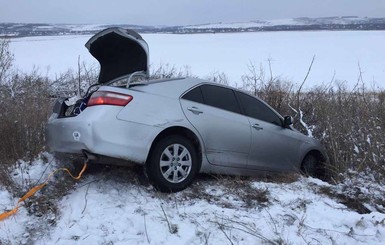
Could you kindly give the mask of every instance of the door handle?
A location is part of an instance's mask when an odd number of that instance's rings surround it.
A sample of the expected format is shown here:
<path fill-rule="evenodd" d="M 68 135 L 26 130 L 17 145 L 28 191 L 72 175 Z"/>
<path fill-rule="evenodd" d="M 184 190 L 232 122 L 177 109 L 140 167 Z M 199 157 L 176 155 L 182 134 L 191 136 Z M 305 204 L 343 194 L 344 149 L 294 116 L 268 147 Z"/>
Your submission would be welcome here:
<path fill-rule="evenodd" d="M 259 127 L 261 126 L 257 123 L 253 124 L 255 125 L 252 125 L 253 128 L 257 130 L 263 130 L 263 127 Z"/>
<path fill-rule="evenodd" d="M 194 106 L 192 107 L 187 108 L 187 109 L 197 115 L 201 114 L 202 113 L 204 112 L 200 110 L 196 107 Z"/>

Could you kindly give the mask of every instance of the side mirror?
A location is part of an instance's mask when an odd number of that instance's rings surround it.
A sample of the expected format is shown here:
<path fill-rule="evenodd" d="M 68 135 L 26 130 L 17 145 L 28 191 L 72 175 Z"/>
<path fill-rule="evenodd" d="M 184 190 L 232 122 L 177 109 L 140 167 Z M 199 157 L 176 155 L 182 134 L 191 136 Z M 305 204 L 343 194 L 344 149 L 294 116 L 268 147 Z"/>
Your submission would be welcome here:
<path fill-rule="evenodd" d="M 284 128 L 288 128 L 289 126 L 293 124 L 292 119 L 292 117 L 290 116 L 285 116 L 284 119 L 283 126 Z"/>

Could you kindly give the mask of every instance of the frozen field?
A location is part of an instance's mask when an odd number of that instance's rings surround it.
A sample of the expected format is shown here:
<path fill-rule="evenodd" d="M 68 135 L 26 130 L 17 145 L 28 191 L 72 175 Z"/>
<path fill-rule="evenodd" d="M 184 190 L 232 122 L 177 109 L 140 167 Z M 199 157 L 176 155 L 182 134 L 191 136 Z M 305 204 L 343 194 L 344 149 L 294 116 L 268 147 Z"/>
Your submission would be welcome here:
<path fill-rule="evenodd" d="M 346 81 L 350 88 L 357 82 L 360 67 L 367 86 L 372 87 L 373 82 L 381 88 L 385 88 L 385 49 L 383 44 L 385 40 L 385 31 L 325 31 L 321 32 L 269 32 L 247 33 L 175 35 L 173 34 L 147 34 L 143 35 L 150 48 L 150 63 L 156 67 L 163 63 L 183 69 L 187 66 L 192 74 L 204 77 L 217 72 L 224 72 L 233 84 L 240 81 L 243 74 L 247 73 L 249 64 L 262 65 L 267 73 L 270 59 L 273 75 L 299 84 L 305 76 L 313 56 L 315 56 L 315 61 L 307 82 L 307 86 L 329 83 L 335 74 L 335 80 Z M 71 68 L 76 69 L 78 57 L 89 65 L 97 63 L 83 45 L 91 36 L 62 36 L 60 37 L 31 37 L 12 40 L 11 49 L 14 53 L 17 67 L 24 71 L 31 71 L 35 66 L 42 73 L 52 77 Z"/>

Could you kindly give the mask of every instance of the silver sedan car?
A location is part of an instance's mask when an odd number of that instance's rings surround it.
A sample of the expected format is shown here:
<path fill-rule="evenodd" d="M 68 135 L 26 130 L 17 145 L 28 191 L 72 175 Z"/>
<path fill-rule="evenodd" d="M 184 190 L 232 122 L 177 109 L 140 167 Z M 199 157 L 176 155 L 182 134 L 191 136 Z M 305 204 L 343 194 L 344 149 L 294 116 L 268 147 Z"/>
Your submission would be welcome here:
<path fill-rule="evenodd" d="M 159 191 L 170 192 L 179 191 L 187 187 L 199 172 L 244 175 L 250 175 L 266 171 L 275 172 L 300 171 L 310 175 L 320 175 L 324 170 L 324 164 L 328 159 L 323 148 L 319 142 L 300 133 L 292 127 L 291 117 L 283 117 L 263 101 L 242 91 L 226 86 L 195 78 L 186 78 L 155 80 L 148 80 L 148 46 L 139 34 L 131 30 L 116 28 L 109 28 L 93 36 L 86 45 L 91 54 L 99 61 L 101 67 L 98 81 L 83 98 L 62 98 L 57 100 L 47 126 L 47 142 L 51 151 L 75 154 L 82 154 L 96 161 L 101 158 L 120 159 L 144 165 L 149 180 Z"/>

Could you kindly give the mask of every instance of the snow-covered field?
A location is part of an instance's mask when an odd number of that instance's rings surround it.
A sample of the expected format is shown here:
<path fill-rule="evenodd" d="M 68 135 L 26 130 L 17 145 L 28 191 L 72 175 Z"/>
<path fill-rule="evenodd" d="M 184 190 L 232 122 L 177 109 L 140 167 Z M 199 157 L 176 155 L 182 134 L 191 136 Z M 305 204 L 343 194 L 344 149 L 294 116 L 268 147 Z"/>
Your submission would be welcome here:
<path fill-rule="evenodd" d="M 19 213 L 0 223 L 0 244 L 94 244 L 385 244 L 385 214 L 376 211 L 376 205 L 365 204 L 370 213 L 360 214 L 340 202 L 342 201 L 325 194 L 327 189 L 340 190 L 340 186 L 333 186 L 315 179 L 302 177 L 289 179 L 281 182 L 262 181 L 257 179 L 240 180 L 228 178 L 220 179 L 204 176 L 199 179 L 189 188 L 176 194 L 162 194 L 156 191 L 144 180 L 141 172 L 126 168 L 113 167 L 105 169 L 88 169 L 81 180 L 74 184 L 67 195 L 59 199 L 58 203 L 49 207 L 45 212 L 38 214 L 35 201 L 54 191 L 48 186 L 20 208 Z M 61 164 L 48 153 L 43 153 L 40 158 L 32 162 L 21 162 L 13 172 L 13 179 L 18 185 L 26 187 L 26 183 L 37 184 L 38 180 L 42 182 L 49 173 Z M 0 187 L 0 210 L 12 209 L 17 201 L 4 189 Z M 385 191 L 385 187 L 379 185 L 361 186 L 358 182 L 353 185 L 363 193 L 382 195 Z M 64 175 L 53 180 L 52 185 L 56 182 L 68 182 L 68 176 Z"/>
<path fill-rule="evenodd" d="M 303 81 L 313 56 L 315 56 L 315 61 L 307 81 L 306 86 L 328 84 L 334 78 L 341 81 L 346 81 L 349 87 L 353 87 L 358 80 L 360 68 L 367 87 L 372 88 L 373 81 L 377 87 L 385 88 L 385 50 L 383 44 L 385 40 L 385 31 L 320 31 L 316 32 L 272 32 L 180 35 L 172 34 L 147 34 L 143 35 L 150 48 L 150 63 L 155 67 L 166 64 L 182 69 L 187 66 L 192 74 L 204 77 L 223 71 L 233 85 L 241 81 L 241 77 L 248 72 L 248 65 L 252 64 L 263 67 L 268 76 L 270 60 L 273 76 L 288 80 L 298 85 Z M 41 73 L 53 77 L 57 74 L 65 71 L 69 68 L 77 69 L 78 57 L 88 64 L 98 64 L 83 46 L 91 36 L 62 36 L 60 37 L 33 37 L 12 39 L 11 48 L 15 55 L 15 65 L 24 71 L 31 71 L 34 67 L 39 69 Z"/>

